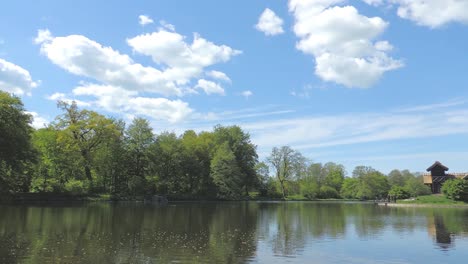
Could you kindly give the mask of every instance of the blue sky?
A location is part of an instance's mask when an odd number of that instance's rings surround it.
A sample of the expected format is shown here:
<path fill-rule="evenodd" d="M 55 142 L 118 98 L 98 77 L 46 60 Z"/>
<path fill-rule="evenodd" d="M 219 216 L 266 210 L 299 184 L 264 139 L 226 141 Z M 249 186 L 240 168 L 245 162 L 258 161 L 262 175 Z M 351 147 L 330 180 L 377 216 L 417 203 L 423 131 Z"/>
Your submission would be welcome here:
<path fill-rule="evenodd" d="M 344 164 L 350 173 L 355 165 L 370 165 L 386 173 L 394 168 L 422 171 L 438 159 L 454 171 L 468 171 L 468 0 L 366 0 L 214 1 L 118 1 L 111 5 L 108 1 L 17 1 L 3 2 L 0 12 L 0 89 L 17 94 L 35 118 L 34 126 L 38 127 L 53 120 L 58 113 L 56 100 L 75 100 L 82 106 L 130 122 L 135 115 L 148 118 L 156 131 L 210 130 L 215 124 L 229 125 L 238 124 L 250 133 L 261 157 L 265 158 L 274 146 L 289 145 L 316 162 L 334 161 Z"/>

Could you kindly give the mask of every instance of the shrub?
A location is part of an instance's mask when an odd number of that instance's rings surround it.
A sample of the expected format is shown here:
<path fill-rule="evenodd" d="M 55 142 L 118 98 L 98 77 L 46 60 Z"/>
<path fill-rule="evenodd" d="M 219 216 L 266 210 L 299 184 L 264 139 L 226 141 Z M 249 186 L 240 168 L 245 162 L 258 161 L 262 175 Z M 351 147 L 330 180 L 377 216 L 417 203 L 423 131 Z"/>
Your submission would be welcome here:
<path fill-rule="evenodd" d="M 86 194 L 87 192 L 87 187 L 84 182 L 79 180 L 74 179 L 70 179 L 65 185 L 65 190 L 70 193 L 74 195 L 79 195 Z"/>
<path fill-rule="evenodd" d="M 318 198 L 319 194 L 319 190 L 318 185 L 315 181 L 311 180 L 306 180 L 300 183 L 300 193 L 307 199 L 312 200 Z"/>
<path fill-rule="evenodd" d="M 400 186 L 397 185 L 393 185 L 388 194 L 390 196 L 396 199 L 405 199 L 410 197 L 410 195 L 408 191 L 404 188 Z"/>
<path fill-rule="evenodd" d="M 32 180 L 31 185 L 31 191 L 34 192 L 61 192 L 64 190 L 63 189 L 58 180 L 54 178 L 45 179 L 43 178 L 36 178 Z"/>
<path fill-rule="evenodd" d="M 463 201 L 468 202 L 468 181 L 461 179 L 452 179 L 445 182 L 442 187 L 442 193 L 444 193 L 447 198 L 458 201 Z"/>
<path fill-rule="evenodd" d="M 415 197 L 425 195 L 429 195 L 432 193 L 429 186 L 424 185 L 423 180 L 424 179 L 420 178 L 413 177 L 409 179 L 408 179 L 404 187 L 411 197 Z"/>
<path fill-rule="evenodd" d="M 145 190 L 146 182 L 145 178 L 140 177 L 136 176 L 134 176 L 130 178 L 128 182 L 128 188 L 130 192 L 130 194 L 135 195 L 143 195 L 145 194 Z"/>
<path fill-rule="evenodd" d="M 322 186 L 319 191 L 319 198 L 325 199 L 330 198 L 338 198 L 340 197 L 339 194 L 335 188 L 328 186 Z"/>

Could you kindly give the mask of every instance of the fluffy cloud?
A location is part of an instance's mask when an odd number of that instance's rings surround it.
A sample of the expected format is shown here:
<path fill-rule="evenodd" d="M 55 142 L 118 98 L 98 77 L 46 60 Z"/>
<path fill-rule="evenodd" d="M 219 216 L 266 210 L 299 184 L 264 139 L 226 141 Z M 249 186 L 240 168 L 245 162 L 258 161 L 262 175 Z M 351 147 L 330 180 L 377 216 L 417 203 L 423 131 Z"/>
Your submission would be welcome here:
<path fill-rule="evenodd" d="M 143 26 L 146 25 L 154 23 L 154 22 L 149 16 L 145 15 L 140 15 L 139 18 L 139 24 Z"/>
<path fill-rule="evenodd" d="M 132 47 L 135 52 L 152 57 L 153 61 L 160 64 L 169 66 L 164 72 L 167 78 L 174 80 L 181 84 L 185 84 L 192 78 L 198 76 L 203 72 L 204 68 L 219 63 L 229 61 L 232 57 L 242 52 L 225 45 L 217 45 L 201 37 L 197 34 L 194 34 L 193 42 L 190 44 L 185 42 L 185 37 L 177 33 L 160 29 L 159 31 L 134 37 L 127 40 L 128 44 Z"/>
<path fill-rule="evenodd" d="M 73 90 L 73 94 L 77 96 L 91 96 L 97 99 L 91 103 L 94 105 L 107 111 L 125 113 L 129 115 L 143 115 L 156 120 L 166 120 L 172 123 L 175 123 L 183 120 L 189 116 L 193 111 L 186 102 L 179 100 L 171 100 L 164 98 L 154 98 L 137 96 L 137 92 L 133 91 L 130 91 L 117 87 L 105 85 L 89 84 L 84 84 L 81 86 L 77 87 Z"/>
<path fill-rule="evenodd" d="M 45 118 L 40 116 L 38 113 L 34 112 L 30 112 L 26 111 L 26 113 L 32 116 L 32 124 L 30 125 L 36 129 L 38 129 L 46 127 L 49 123 L 49 121 Z"/>
<path fill-rule="evenodd" d="M 207 76 L 212 78 L 215 79 L 220 80 L 231 83 L 231 79 L 224 73 L 219 71 L 212 70 L 214 71 L 208 71 L 206 74 Z"/>
<path fill-rule="evenodd" d="M 427 26 L 433 28 L 439 27 L 452 22 L 456 22 L 468 24 L 468 1 L 464 0 L 389 0 L 389 2 L 399 5 L 397 12 L 400 17 L 411 20 L 420 25 Z"/>
<path fill-rule="evenodd" d="M 266 34 L 264 35 L 271 36 L 276 35 L 284 33 L 284 31 L 282 27 L 283 23 L 283 20 L 274 13 L 271 9 L 267 8 L 266 8 L 262 14 L 260 15 L 259 20 L 255 27 L 256 27 L 256 29 L 264 33 Z"/>
<path fill-rule="evenodd" d="M 37 87 L 39 82 L 33 81 L 31 76 L 29 72 L 25 69 L 17 65 L 0 58 L 0 90 L 4 90 L 4 91 L 18 95 L 30 95 L 32 89 Z"/>
<path fill-rule="evenodd" d="M 73 91 L 74 96 L 92 96 L 97 98 L 90 104 L 115 112 L 124 112 L 129 115 L 136 114 L 150 115 L 157 119 L 165 119 L 171 122 L 178 122 L 194 111 L 185 102 L 163 98 L 140 97 L 140 93 L 151 94 L 159 94 L 165 96 L 181 96 L 194 91 L 193 87 L 204 90 L 208 94 L 224 94 L 224 90 L 219 84 L 199 78 L 204 75 L 223 80 L 230 80 L 224 73 L 213 70 L 205 73 L 205 67 L 228 61 L 234 56 L 242 53 L 225 45 L 217 45 L 195 34 L 193 43 L 189 44 L 185 42 L 185 37 L 177 33 L 161 28 L 157 32 L 142 35 L 126 40 L 136 53 L 151 56 L 161 69 L 142 65 L 133 61 L 128 55 L 122 54 L 110 47 L 104 46 L 81 35 L 73 35 L 62 37 L 55 37 L 47 30 L 40 30 L 35 42 L 41 46 L 41 53 L 55 64 L 75 75 L 86 77 L 98 82 L 98 84 L 89 84 L 85 83 Z M 64 95 L 56 95 L 54 99 L 70 100 Z M 128 106 L 124 107 L 127 101 Z"/>
<path fill-rule="evenodd" d="M 368 17 L 361 15 L 354 6 L 337 6 L 345 0 L 289 0 L 289 8 L 295 17 L 294 32 L 300 39 L 296 46 L 300 51 L 315 56 L 316 67 L 315 72 L 321 79 L 338 83 L 348 87 L 367 88 L 375 84 L 385 72 L 397 69 L 403 66 L 402 61 L 391 58 L 388 54 L 392 46 L 386 41 L 375 41 L 385 30 L 389 24 L 378 17 Z"/>
<path fill-rule="evenodd" d="M 200 79 L 195 87 L 196 89 L 200 89 L 204 91 L 207 94 L 217 94 L 224 95 L 225 93 L 224 89 L 218 84 L 214 82 L 203 79 Z"/>
<path fill-rule="evenodd" d="M 54 101 L 63 101 L 69 103 L 70 103 L 74 101 L 79 107 L 88 107 L 92 105 L 88 102 L 83 101 L 81 100 L 68 98 L 66 94 L 62 93 L 55 93 L 51 95 L 46 97 L 46 99 Z"/>
<path fill-rule="evenodd" d="M 157 69 L 150 67 L 146 67 L 134 62 L 129 56 L 120 53 L 109 47 L 105 47 L 100 44 L 81 35 L 72 35 L 64 37 L 52 37 L 49 32 L 49 38 L 44 38 L 40 33 L 36 41 L 41 47 L 41 53 L 48 57 L 52 62 L 73 74 L 91 78 L 110 85 L 124 87 L 129 90 L 149 92 L 162 94 L 167 96 L 172 95 L 182 95 L 181 89 L 177 87 L 175 83 L 165 77 L 164 73 Z"/>

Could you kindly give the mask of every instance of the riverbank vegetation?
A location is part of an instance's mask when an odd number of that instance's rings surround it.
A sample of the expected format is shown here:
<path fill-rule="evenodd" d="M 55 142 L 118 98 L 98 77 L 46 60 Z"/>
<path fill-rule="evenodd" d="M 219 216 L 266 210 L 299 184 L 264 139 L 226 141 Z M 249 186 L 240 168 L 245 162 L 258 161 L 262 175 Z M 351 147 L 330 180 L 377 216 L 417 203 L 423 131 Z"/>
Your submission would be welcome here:
<path fill-rule="evenodd" d="M 61 113 L 48 127 L 35 130 L 31 126 L 31 116 L 26 112 L 20 99 L 5 92 L 0 92 L 0 193 L 47 193 L 96 196 L 107 195 L 116 200 L 155 194 L 165 195 L 172 199 L 221 199 L 225 200 L 246 199 L 255 191 L 260 199 L 357 199 L 361 200 L 385 198 L 388 194 L 399 199 L 429 194 L 429 188 L 423 185 L 421 176 L 405 170 L 394 170 L 386 175 L 368 166 L 357 166 L 348 176 L 343 165 L 331 162 L 325 164 L 312 162 L 296 150 L 288 146 L 275 147 L 264 161 L 259 161 L 255 146 L 249 135 L 238 126 L 215 126 L 211 132 L 186 131 L 180 135 L 170 132 L 155 134 L 148 120 L 136 117 L 129 123 L 85 109 L 80 109 L 75 102 L 57 102 Z M 457 199 L 462 194 L 453 192 L 449 198 Z"/>
<path fill-rule="evenodd" d="M 447 198 L 446 195 L 439 194 L 437 195 L 429 195 L 419 196 L 413 199 L 402 200 L 398 200 L 397 203 L 406 204 L 426 204 L 445 205 L 462 205 L 466 204 L 466 203 L 462 201 L 458 201 L 451 199 Z"/>

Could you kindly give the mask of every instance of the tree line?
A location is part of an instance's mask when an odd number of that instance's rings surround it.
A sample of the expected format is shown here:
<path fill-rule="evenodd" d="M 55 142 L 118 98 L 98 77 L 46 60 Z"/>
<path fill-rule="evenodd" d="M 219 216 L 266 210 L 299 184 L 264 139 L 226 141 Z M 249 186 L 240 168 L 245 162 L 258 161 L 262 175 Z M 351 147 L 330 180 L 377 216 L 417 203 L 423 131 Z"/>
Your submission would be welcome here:
<path fill-rule="evenodd" d="M 345 166 L 331 162 L 323 164 L 311 162 L 298 151 L 287 146 L 275 147 L 264 162 L 259 161 L 255 145 L 251 142 L 250 135 L 238 126 L 215 126 L 212 132 L 196 132 L 190 129 L 179 135 L 168 131 L 155 135 L 147 119 L 135 117 L 128 126 L 124 121 L 102 115 L 94 111 L 78 108 L 76 103 L 59 101 L 57 105 L 61 112 L 51 124 L 44 128 L 36 129 L 31 128 L 32 117 L 26 112 L 20 98 L 0 91 L 0 193 L 33 192 L 68 193 L 78 195 L 108 194 L 118 199 L 154 194 L 160 194 L 179 199 L 245 199 L 254 193 L 261 197 L 276 198 L 301 197 L 307 199 L 334 198 L 373 199 L 397 192 L 402 192 L 406 195 L 415 196 L 428 193 L 428 188 L 423 185 L 421 177 L 406 171 L 393 171 L 387 176 L 371 167 L 359 166 L 354 169 L 351 177 L 346 177 Z"/>

